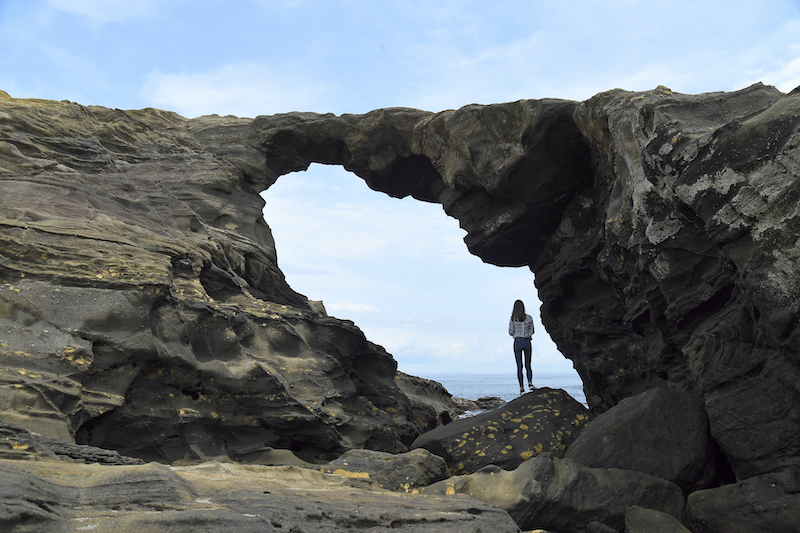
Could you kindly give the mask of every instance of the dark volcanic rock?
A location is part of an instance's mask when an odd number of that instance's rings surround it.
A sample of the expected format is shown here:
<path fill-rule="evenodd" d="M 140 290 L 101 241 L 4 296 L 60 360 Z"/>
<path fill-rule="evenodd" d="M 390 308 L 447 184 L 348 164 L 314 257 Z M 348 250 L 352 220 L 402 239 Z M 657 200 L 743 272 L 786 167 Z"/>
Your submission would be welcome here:
<path fill-rule="evenodd" d="M 625 512 L 625 529 L 626 533 L 692 533 L 679 521 L 673 516 L 662 512 L 635 506 L 633 506 Z"/>
<path fill-rule="evenodd" d="M 11 459 L 55 458 L 87 463 L 96 463 L 112 465 L 120 465 L 143 464 L 141 459 L 123 456 L 116 451 L 89 446 L 72 444 L 61 440 L 32 433 L 20 426 L 0 421 L 0 458 Z"/>
<path fill-rule="evenodd" d="M 800 469 L 794 467 L 777 472 L 751 478 L 744 481 L 712 489 L 703 490 L 692 493 L 689 497 L 687 507 L 688 520 L 694 533 L 740 533 L 760 531 L 795 533 L 800 527 Z"/>
<path fill-rule="evenodd" d="M 608 91 L 581 103 L 547 100 L 462 108 L 435 114 L 406 109 L 387 109 L 356 116 L 297 114 L 257 118 L 254 124 L 266 152 L 270 177 L 305 168 L 312 162 L 337 163 L 361 176 L 372 187 L 392 195 L 439 202 L 466 229 L 469 251 L 496 265 L 528 265 L 535 272 L 545 328 L 584 380 L 587 401 L 594 413 L 605 411 L 623 399 L 654 388 L 692 389 L 703 398 L 712 432 L 739 477 L 747 477 L 800 462 L 793 450 L 800 448 L 800 268 L 800 216 L 796 210 L 800 196 L 800 97 L 758 84 L 738 92 L 683 95 L 662 87 L 646 92 Z"/>
<path fill-rule="evenodd" d="M 260 192 L 270 183 L 259 138 L 251 120 L 213 116 L 190 120 L 158 110 L 125 111 L 56 102 L 12 99 L 0 92 L 0 178 L 4 192 L 0 197 L 0 418 L 62 440 L 115 449 L 127 455 L 165 462 L 196 461 L 221 455 L 248 462 L 268 448 L 290 449 L 307 460 L 328 461 L 354 446 L 402 453 L 420 432 L 436 426 L 440 412 L 431 390 L 424 410 L 414 405 L 395 383 L 396 361 L 350 322 L 328 317 L 287 285 L 280 271 L 270 230 L 263 219 Z"/>
<path fill-rule="evenodd" d="M 451 476 L 444 459 L 423 449 L 416 449 L 402 454 L 393 454 L 368 450 L 350 450 L 337 459 L 322 467 L 323 471 L 360 477 L 364 474 L 384 488 L 390 490 L 399 490 L 407 492 L 411 492 L 420 487 L 426 486 Z"/>
<path fill-rule="evenodd" d="M 692 388 L 703 398 L 712 434 L 730 460 L 738 477 L 746 477 L 800 461 L 792 451 L 800 445 L 800 389 L 798 315 L 800 300 L 798 189 L 797 179 L 800 174 L 800 97 L 783 95 L 773 88 L 758 85 L 733 93 L 680 95 L 663 88 L 644 93 L 610 91 L 582 103 L 575 118 L 592 148 L 596 171 L 593 185 L 577 195 L 565 214 L 561 232 L 555 234 L 534 270 L 543 303 L 543 320 L 562 351 L 571 358 L 585 381 L 586 397 L 596 410 L 606 409 L 626 397 L 667 382 L 671 388 Z"/>
<path fill-rule="evenodd" d="M 706 487 L 724 478 L 730 467 L 722 461 L 710 436 L 707 416 L 701 400 L 694 393 L 661 389 L 653 389 L 639 395 L 625 399 L 608 411 L 599 415 L 583 430 L 569 447 L 563 456 L 590 467 L 627 469 L 653 475 L 677 484 L 688 493 L 695 489 Z"/>
<path fill-rule="evenodd" d="M 467 494 L 507 511 L 523 530 L 541 528 L 549 531 L 566 532 L 585 531 L 590 522 L 599 522 L 611 528 L 623 531 L 626 510 L 634 505 L 667 513 L 677 519 L 684 517 L 684 499 L 680 487 L 655 477 L 636 472 L 617 469 L 597 469 L 585 467 L 571 460 L 554 458 L 551 453 L 544 453 L 523 463 L 513 471 L 505 471 L 495 466 L 486 467 L 473 474 L 454 477 L 434 484 L 422 491 L 426 493 L 439 494 L 454 493 Z"/>
<path fill-rule="evenodd" d="M 589 421 L 589 414 L 586 408 L 562 390 L 542 388 L 515 399 L 501 407 L 459 420 L 421 435 L 412 444 L 412 448 L 424 448 L 444 458 L 453 474 L 472 473 L 487 465 L 496 465 L 505 469 L 513 469 L 527 459 L 544 452 L 551 452 L 561 457 L 569 445 Z"/>

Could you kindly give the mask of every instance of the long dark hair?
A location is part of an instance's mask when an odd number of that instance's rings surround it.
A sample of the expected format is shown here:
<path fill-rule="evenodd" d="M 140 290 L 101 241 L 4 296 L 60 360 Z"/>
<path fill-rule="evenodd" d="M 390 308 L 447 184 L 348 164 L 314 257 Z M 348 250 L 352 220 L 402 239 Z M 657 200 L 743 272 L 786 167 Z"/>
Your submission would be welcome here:
<path fill-rule="evenodd" d="M 513 321 L 520 322 L 524 322 L 526 318 L 525 308 L 524 307 L 524 303 L 520 300 L 516 300 L 514 303 L 511 318 Z"/>

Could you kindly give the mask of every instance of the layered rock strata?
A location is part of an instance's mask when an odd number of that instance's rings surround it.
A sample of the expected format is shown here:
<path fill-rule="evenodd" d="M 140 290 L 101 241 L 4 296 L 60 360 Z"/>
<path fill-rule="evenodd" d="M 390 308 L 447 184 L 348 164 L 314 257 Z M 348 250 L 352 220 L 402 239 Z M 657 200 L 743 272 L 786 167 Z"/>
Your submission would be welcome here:
<path fill-rule="evenodd" d="M 433 113 L 401 108 L 341 116 L 300 113 L 245 119 L 212 116 L 191 120 L 157 110 L 123 111 L 65 103 L 14 100 L 0 93 L 0 215 L 0 333 L 0 415 L 39 432 L 116 449 L 133 456 L 171 462 L 223 455 L 244 461 L 277 447 L 291 449 L 306 460 L 324 460 L 354 447 L 404 452 L 417 435 L 452 417 L 452 402 L 431 400 L 431 388 L 396 380 L 394 359 L 349 323 L 330 317 L 285 285 L 258 194 L 284 174 L 306 168 L 313 162 L 344 165 L 377 191 L 438 203 L 467 230 L 466 247 L 487 262 L 502 266 L 528 266 L 535 274 L 546 329 L 583 378 L 590 409 L 597 415 L 632 397 L 659 388 L 681 390 L 700 398 L 712 439 L 740 482 L 689 495 L 690 524 L 698 531 L 724 530 L 748 511 L 727 509 L 725 501 L 746 501 L 750 488 L 779 498 L 769 524 L 785 524 L 798 504 L 794 483 L 800 463 L 800 207 L 800 90 L 787 94 L 759 84 L 737 92 L 682 95 L 663 87 L 647 92 L 608 91 L 585 101 L 529 100 Z M 577 473 L 578 463 L 554 459 L 544 472 L 563 467 Z M 623 528 L 622 511 L 602 520 Z M 699 480 L 675 477 L 687 491 Z"/>
<path fill-rule="evenodd" d="M 270 182 L 253 120 L 213 117 L 191 120 L 153 109 L 127 112 L 62 102 L 15 100 L 0 92 L 0 394 L 0 417 L 42 434 L 119 451 L 127 455 L 160 462 L 196 461 L 220 455 L 247 462 L 272 448 L 288 448 L 309 461 L 332 459 L 351 447 L 404 452 L 417 435 L 450 418 L 449 396 L 432 388 L 424 397 L 409 398 L 395 383 L 396 361 L 382 348 L 368 341 L 354 324 L 328 316 L 287 285 L 278 267 L 274 241 L 261 213 L 264 203 L 258 194 Z"/>
<path fill-rule="evenodd" d="M 506 512 L 468 496 L 445 496 L 398 493 L 383 489 L 365 473 L 343 470 L 331 474 L 308 468 L 292 466 L 270 466 L 211 461 L 198 465 L 177 467 L 154 463 L 139 465 L 112 466 L 79 464 L 55 459 L 12 460 L 0 459 L 0 530 L 16 533 L 30 532 L 99 531 L 114 533 L 137 531 L 168 531 L 172 533 L 188 533 L 197 531 L 254 533 L 295 531 L 336 532 L 359 530 L 372 531 L 400 529 L 413 532 L 485 531 L 517 533 L 520 529 Z"/>

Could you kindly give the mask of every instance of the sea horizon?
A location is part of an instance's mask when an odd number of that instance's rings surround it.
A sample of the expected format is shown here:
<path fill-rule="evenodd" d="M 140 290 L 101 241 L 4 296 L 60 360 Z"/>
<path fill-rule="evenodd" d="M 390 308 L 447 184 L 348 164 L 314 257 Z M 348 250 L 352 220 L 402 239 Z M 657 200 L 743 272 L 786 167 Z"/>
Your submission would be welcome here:
<path fill-rule="evenodd" d="M 430 379 L 441 383 L 453 397 L 475 400 L 482 397 L 498 397 L 508 402 L 520 396 L 519 385 L 515 373 L 491 374 L 444 373 L 427 375 L 425 379 Z M 577 373 L 534 373 L 534 386 L 540 388 L 548 387 L 554 389 L 562 389 L 579 402 L 586 406 L 586 401 L 582 383 Z"/>

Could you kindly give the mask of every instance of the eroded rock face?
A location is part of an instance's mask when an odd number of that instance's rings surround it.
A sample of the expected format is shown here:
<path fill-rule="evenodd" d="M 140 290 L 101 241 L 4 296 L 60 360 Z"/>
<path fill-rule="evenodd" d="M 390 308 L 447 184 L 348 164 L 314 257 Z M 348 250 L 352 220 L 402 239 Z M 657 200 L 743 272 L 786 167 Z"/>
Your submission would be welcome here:
<path fill-rule="evenodd" d="M 703 399 L 711 433 L 740 479 L 799 464 L 800 430 L 800 268 L 800 201 L 800 95 L 758 85 L 737 92 L 681 95 L 662 87 L 641 94 L 614 89 L 586 101 L 530 100 L 434 113 L 402 108 L 339 116 L 301 113 L 244 119 L 209 117 L 192 120 L 153 110 L 126 112 L 49 102 L 3 101 L 2 175 L 9 187 L 3 198 L 3 326 L 14 341 L 3 348 L 3 410 L 13 416 L 31 416 L 52 432 L 77 433 L 83 441 L 124 447 L 127 441 L 116 428 L 142 429 L 135 421 L 150 417 L 149 447 L 170 458 L 185 454 L 186 442 L 198 442 L 196 456 L 218 451 L 223 441 L 239 457 L 260 446 L 298 447 L 281 424 L 290 418 L 302 440 L 335 443 L 315 454 L 332 454 L 355 444 L 388 450 L 403 449 L 418 426 L 408 420 L 409 403 L 394 384 L 392 359 L 349 325 L 317 313 L 283 282 L 257 194 L 284 174 L 317 162 L 343 165 L 379 191 L 439 203 L 466 228 L 468 249 L 494 265 L 527 265 L 535 272 L 546 329 L 583 378 L 590 407 L 597 414 L 627 398 L 656 387 L 692 390 Z M 277 435 L 265 442 L 245 436 L 267 427 Z M 135 407 L 151 397 L 160 400 L 152 412 Z M 266 415 L 256 397 L 273 397 Z M 220 425 L 221 441 L 202 437 Z"/>
<path fill-rule="evenodd" d="M 535 272 L 545 328 L 584 380 L 586 396 L 593 412 L 603 412 L 623 399 L 656 387 L 693 390 L 703 398 L 712 434 L 741 478 L 799 463 L 795 450 L 800 446 L 800 333 L 799 207 L 800 144 L 800 93 L 785 94 L 759 84 L 737 92 L 682 95 L 663 87 L 647 92 L 608 91 L 582 103 L 546 100 L 464 108 L 435 114 L 405 109 L 380 110 L 357 116 L 297 114 L 257 119 L 253 125 L 263 143 L 270 177 L 307 167 L 310 162 L 340 163 L 360 176 L 372 187 L 392 195 L 439 202 L 468 232 L 465 240 L 471 252 L 496 265 L 528 265 Z"/>
<path fill-rule="evenodd" d="M 0 418 L 64 440 L 119 450 L 126 455 L 163 462 L 194 461 L 221 455 L 245 462 L 272 448 L 287 448 L 308 460 L 328 460 L 355 446 L 394 452 L 404 451 L 417 435 L 441 423 L 433 392 L 424 403 L 412 402 L 395 384 L 396 361 L 380 347 L 370 343 L 353 323 L 329 317 L 288 286 L 280 272 L 271 233 L 262 216 L 263 201 L 258 194 L 269 182 L 259 137 L 251 119 L 208 117 L 192 120 L 158 110 L 124 111 L 59 102 L 12 99 L 0 92 L 0 382 Z"/>

